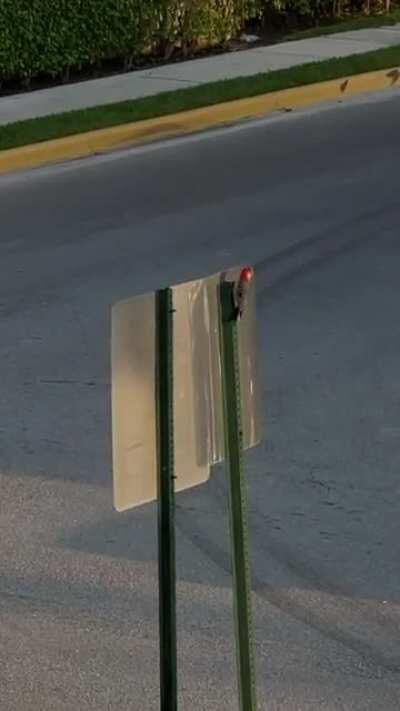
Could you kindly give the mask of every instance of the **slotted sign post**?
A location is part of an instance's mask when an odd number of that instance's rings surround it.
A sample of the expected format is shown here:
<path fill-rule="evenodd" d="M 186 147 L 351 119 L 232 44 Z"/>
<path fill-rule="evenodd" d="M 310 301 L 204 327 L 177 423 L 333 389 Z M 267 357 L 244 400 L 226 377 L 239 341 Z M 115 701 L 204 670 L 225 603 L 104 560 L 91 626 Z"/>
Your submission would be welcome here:
<path fill-rule="evenodd" d="M 176 594 L 174 502 L 174 419 L 173 396 L 173 316 L 172 293 L 169 288 L 156 293 L 156 351 L 157 355 L 156 376 L 157 428 L 158 477 L 158 535 L 159 557 L 159 627 L 160 649 L 160 683 L 161 711 L 177 711 L 177 641 L 176 618 Z"/>
<path fill-rule="evenodd" d="M 256 692 L 251 613 L 251 583 L 247 507 L 247 496 L 243 460 L 242 406 L 238 338 L 238 323 L 241 308 L 246 308 L 235 295 L 235 285 L 230 282 L 223 282 L 220 287 L 221 325 L 222 375 L 225 427 L 225 455 L 228 480 L 234 595 L 234 606 L 240 711 L 256 711 Z M 246 286 L 252 278 L 252 273 L 247 270 L 242 270 L 239 286 L 244 298 Z"/>
<path fill-rule="evenodd" d="M 251 613 L 251 582 L 247 514 L 247 497 L 242 452 L 260 441 L 260 426 L 257 376 L 255 365 L 254 271 L 247 267 L 174 287 L 116 304 L 113 309 L 112 328 L 112 374 L 114 493 L 115 506 L 119 512 L 153 500 L 158 500 L 160 671 L 160 711 L 178 711 L 177 666 L 175 527 L 175 492 L 208 481 L 212 464 L 225 461 L 228 479 L 230 530 L 231 534 L 237 667 L 240 711 L 257 711 Z"/>

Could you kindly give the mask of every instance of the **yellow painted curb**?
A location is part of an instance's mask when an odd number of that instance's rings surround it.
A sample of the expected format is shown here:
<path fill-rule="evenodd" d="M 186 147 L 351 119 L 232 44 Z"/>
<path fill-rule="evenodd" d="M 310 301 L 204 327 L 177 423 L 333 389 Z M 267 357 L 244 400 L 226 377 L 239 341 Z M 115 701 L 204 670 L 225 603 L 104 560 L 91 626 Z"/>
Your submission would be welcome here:
<path fill-rule="evenodd" d="M 400 85 L 400 68 L 392 68 L 333 80 L 269 93 L 250 98 L 237 100 L 157 118 L 94 131 L 8 150 L 0 151 L 0 174 L 88 156 L 108 151 L 126 146 L 199 131 L 242 120 L 261 117 L 273 112 L 304 107 L 326 101 L 342 99 L 364 93 L 383 90 Z"/>

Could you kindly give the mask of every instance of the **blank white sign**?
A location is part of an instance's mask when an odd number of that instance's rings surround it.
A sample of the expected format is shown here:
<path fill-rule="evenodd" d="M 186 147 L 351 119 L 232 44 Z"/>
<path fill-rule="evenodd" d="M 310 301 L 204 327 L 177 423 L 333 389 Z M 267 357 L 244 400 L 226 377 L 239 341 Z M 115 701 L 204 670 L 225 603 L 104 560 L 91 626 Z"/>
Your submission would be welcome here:
<path fill-rule="evenodd" d="M 209 478 L 211 465 L 223 459 L 224 442 L 219 327 L 218 285 L 227 275 L 219 274 L 172 287 L 173 300 L 174 408 L 175 485 L 176 492 L 204 483 Z M 156 343 L 155 292 L 117 303 L 112 310 L 112 397 L 114 504 L 117 511 L 123 511 L 157 499 L 157 486 L 156 405 L 155 399 L 156 377 L 155 347 Z M 252 284 L 245 316 L 239 322 L 239 342 L 243 411 L 244 445 L 247 449 L 259 442 L 259 398 L 255 358 L 256 348 L 254 289 Z M 237 276 L 237 270 L 228 274 L 231 279 Z"/>

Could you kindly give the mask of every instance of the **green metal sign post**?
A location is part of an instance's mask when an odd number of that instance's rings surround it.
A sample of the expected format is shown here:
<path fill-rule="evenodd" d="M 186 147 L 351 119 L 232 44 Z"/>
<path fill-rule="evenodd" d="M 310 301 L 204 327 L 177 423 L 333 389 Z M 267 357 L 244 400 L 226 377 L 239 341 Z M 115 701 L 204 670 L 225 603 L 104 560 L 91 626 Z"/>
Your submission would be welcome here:
<path fill-rule="evenodd" d="M 175 524 L 175 493 L 207 481 L 213 465 L 225 459 L 228 478 L 230 527 L 231 531 L 235 624 L 240 711 L 257 711 L 251 614 L 251 585 L 247 514 L 247 498 L 242 451 L 256 445 L 260 440 L 255 359 L 253 270 L 245 267 L 131 298 L 114 305 L 112 315 L 112 384 L 114 500 L 116 510 L 122 511 L 158 500 L 160 711 L 178 711 Z"/>
<path fill-rule="evenodd" d="M 231 282 L 223 282 L 220 286 L 222 370 L 225 431 L 225 457 L 228 476 L 234 595 L 234 607 L 240 711 L 257 711 L 255 671 L 252 634 L 251 603 L 251 585 L 247 509 L 247 496 L 243 460 L 242 403 L 240 387 L 240 378 L 238 336 L 238 322 L 241 306 L 238 300 L 244 293 L 239 291 L 241 284 L 237 285 Z M 253 276 L 243 270 L 244 281 Z"/>
<path fill-rule="evenodd" d="M 156 298 L 156 379 L 158 478 L 158 535 L 159 557 L 159 625 L 160 647 L 160 711 L 177 711 L 177 644 L 176 621 L 176 589 L 174 471 L 174 423 L 173 400 L 173 309 L 171 288 L 157 291 Z"/>

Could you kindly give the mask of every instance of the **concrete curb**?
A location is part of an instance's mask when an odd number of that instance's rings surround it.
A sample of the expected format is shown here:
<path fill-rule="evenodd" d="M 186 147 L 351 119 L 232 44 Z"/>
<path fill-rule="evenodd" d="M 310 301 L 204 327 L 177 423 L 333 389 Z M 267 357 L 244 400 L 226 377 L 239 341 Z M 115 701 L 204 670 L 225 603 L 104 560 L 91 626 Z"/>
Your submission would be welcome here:
<path fill-rule="evenodd" d="M 387 69 L 279 91 L 261 95 L 251 98 L 237 100 L 157 118 L 94 131 L 8 150 L 0 151 L 0 174 L 19 170 L 30 169 L 41 166 L 89 156 L 120 148 L 180 135 L 192 133 L 228 124 L 242 120 L 259 118 L 274 112 L 296 109 L 327 101 L 339 100 L 365 93 L 380 91 L 400 85 L 400 68 Z"/>

